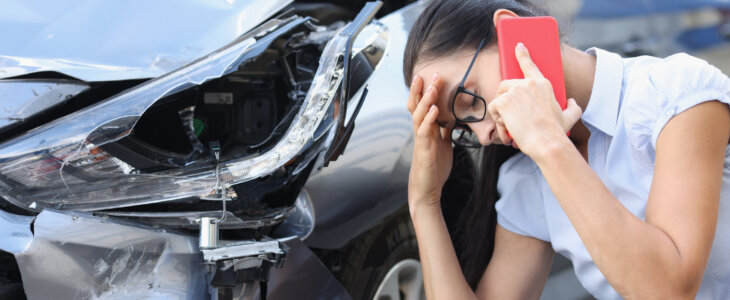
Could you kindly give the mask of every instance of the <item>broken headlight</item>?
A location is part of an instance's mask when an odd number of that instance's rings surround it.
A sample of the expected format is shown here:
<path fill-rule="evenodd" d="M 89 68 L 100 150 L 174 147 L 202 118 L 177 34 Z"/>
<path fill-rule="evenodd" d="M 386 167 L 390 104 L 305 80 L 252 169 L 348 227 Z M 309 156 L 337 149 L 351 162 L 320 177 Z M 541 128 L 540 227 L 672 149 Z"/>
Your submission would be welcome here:
<path fill-rule="evenodd" d="M 0 196 L 18 206 L 37 211 L 47 207 L 59 209 L 100 210 L 191 198 L 203 198 L 219 190 L 270 174 L 293 163 L 307 165 L 314 157 L 307 149 L 314 144 L 322 145 L 324 133 L 332 131 L 337 109 L 336 101 L 343 76 L 343 55 L 347 39 L 330 28 L 315 26 L 306 18 L 292 17 L 285 20 L 276 19 L 266 23 L 223 48 L 182 68 L 146 82 L 87 108 L 53 121 L 0 145 Z M 249 123 L 246 128 L 268 127 L 271 132 L 268 136 L 247 132 L 216 136 L 215 128 L 228 124 L 214 113 L 216 105 L 223 107 L 233 102 L 234 94 L 205 90 L 223 79 L 232 84 L 265 86 L 264 77 L 271 73 L 286 78 L 288 109 L 274 124 Z M 272 71 L 271 64 L 251 67 L 266 61 L 279 61 L 280 52 L 271 49 L 313 47 L 320 56 L 309 77 L 295 75 L 307 70 L 291 70 L 288 65 Z M 154 111 L 175 107 L 171 118 L 179 122 L 178 133 L 187 143 L 185 152 L 162 149 L 170 143 L 154 146 L 155 140 L 175 135 L 174 130 L 159 132 L 155 135 L 136 134 L 150 119 L 159 120 L 164 116 Z M 377 59 L 369 58 L 373 68 L 379 62 L 387 45 L 386 28 L 378 24 L 371 24 L 357 37 L 352 54 L 377 53 Z M 224 145 L 223 156 L 215 159 L 210 147 L 221 139 Z M 261 105 L 261 100 L 250 101 L 253 94 L 248 94 L 243 107 Z M 198 95 L 200 100 L 181 100 L 186 93 Z M 209 135 L 205 138 L 205 118 L 201 115 L 207 116 Z M 161 130 L 159 126 L 146 126 L 151 130 Z M 251 72 L 249 68 L 256 68 L 263 73 Z M 283 90 L 269 86 L 272 91 Z"/>

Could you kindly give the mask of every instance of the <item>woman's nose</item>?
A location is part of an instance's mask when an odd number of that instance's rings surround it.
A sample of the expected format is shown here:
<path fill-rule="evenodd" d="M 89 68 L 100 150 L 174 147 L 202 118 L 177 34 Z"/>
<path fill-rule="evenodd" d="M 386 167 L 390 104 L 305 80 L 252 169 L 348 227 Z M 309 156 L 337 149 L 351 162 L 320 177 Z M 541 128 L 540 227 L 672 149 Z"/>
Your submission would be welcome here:
<path fill-rule="evenodd" d="M 480 122 L 468 123 L 469 128 L 472 130 L 477 137 L 479 141 L 482 146 L 487 146 L 493 143 L 496 135 L 496 124 L 490 119 L 486 118 Z"/>

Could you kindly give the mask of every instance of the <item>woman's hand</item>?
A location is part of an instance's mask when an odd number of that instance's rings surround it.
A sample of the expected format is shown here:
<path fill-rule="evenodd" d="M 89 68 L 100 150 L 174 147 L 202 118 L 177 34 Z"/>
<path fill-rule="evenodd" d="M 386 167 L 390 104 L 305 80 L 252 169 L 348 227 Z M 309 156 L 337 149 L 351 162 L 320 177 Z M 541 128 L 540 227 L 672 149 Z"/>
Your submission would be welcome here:
<path fill-rule="evenodd" d="M 568 100 L 567 110 L 562 111 L 555 98 L 551 83 L 545 78 L 531 59 L 528 51 L 520 42 L 515 49 L 516 56 L 525 78 L 521 79 L 506 80 L 501 82 L 494 100 L 489 103 L 488 112 L 497 125 L 497 130 L 502 141 L 506 144 L 515 143 L 528 156 L 534 157 L 540 149 L 545 149 L 548 144 L 566 138 L 565 134 L 580 118 L 582 113 L 580 108 L 572 98 Z"/>
<path fill-rule="evenodd" d="M 436 107 L 439 91 L 443 87 L 443 82 L 437 72 L 430 84 L 423 93 L 423 80 L 416 75 L 411 85 L 408 103 L 408 108 L 412 115 L 415 139 L 413 154 L 410 171 L 408 190 L 409 206 L 412 212 L 422 204 L 440 207 L 440 197 L 442 188 L 451 170 L 453 157 L 453 151 L 449 131 L 444 128 L 440 128 L 436 121 L 440 110 Z"/>

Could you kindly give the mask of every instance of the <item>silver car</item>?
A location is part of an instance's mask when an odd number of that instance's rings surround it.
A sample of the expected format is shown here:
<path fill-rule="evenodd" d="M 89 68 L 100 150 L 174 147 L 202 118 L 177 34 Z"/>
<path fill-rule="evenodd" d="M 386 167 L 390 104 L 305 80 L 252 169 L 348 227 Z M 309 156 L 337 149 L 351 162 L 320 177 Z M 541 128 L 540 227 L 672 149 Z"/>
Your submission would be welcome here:
<path fill-rule="evenodd" d="M 302 3 L 283 0 L 171 1 L 79 1 L 5 2 L 0 18 L 0 170 L 0 298 L 59 299 L 275 299 L 422 298 L 422 282 L 414 233 L 405 206 L 412 140 L 410 118 L 404 105 L 408 93 L 401 76 L 402 51 L 411 24 L 422 8 L 422 3 L 403 7 L 408 1 L 383 3 L 345 2 Z"/>

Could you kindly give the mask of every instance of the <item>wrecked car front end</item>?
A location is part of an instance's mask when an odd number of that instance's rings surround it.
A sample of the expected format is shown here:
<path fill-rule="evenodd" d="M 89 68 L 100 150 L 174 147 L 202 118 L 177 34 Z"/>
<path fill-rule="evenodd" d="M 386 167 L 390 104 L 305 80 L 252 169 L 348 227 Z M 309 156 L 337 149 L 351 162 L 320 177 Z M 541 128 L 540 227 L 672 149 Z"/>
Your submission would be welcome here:
<path fill-rule="evenodd" d="M 351 135 L 355 119 L 366 96 L 368 79 L 384 57 L 389 43 L 387 26 L 371 21 L 380 4 L 370 2 L 351 23 L 337 22 L 324 26 L 309 18 L 286 12 L 264 22 L 219 49 L 152 79 L 128 78 L 97 83 L 85 77 L 90 66 L 69 63 L 59 66 L 45 60 L 3 56 L 4 79 L 0 79 L 4 115 L 0 129 L 0 250 L 14 255 L 22 276 L 25 293 L 30 299 L 59 298 L 82 299 L 113 298 L 248 298 L 285 283 L 289 288 L 273 292 L 283 298 L 310 292 L 313 297 L 347 297 L 347 293 L 301 241 L 312 229 L 312 203 L 303 187 L 312 171 L 338 159 Z M 297 286 L 287 281 L 292 276 L 310 275 L 320 286 Z M 288 1 L 271 1 L 279 7 Z M 278 10 L 267 6 L 269 16 Z M 82 107 L 69 112 L 68 107 Z"/>
<path fill-rule="evenodd" d="M 233 272 L 208 273 L 198 246 L 197 238 L 183 232 L 176 232 L 113 218 L 96 217 L 89 213 L 45 210 L 35 217 L 17 216 L 0 211 L 0 233 L 3 237 L 3 250 L 14 254 L 21 271 L 26 296 L 30 299 L 190 299 L 226 298 L 243 299 L 257 298 L 261 282 L 268 283 L 270 299 L 313 298 L 347 298 L 347 293 L 307 247 L 297 238 L 280 239 L 267 242 L 247 242 L 251 246 L 232 250 L 240 256 L 234 258 L 244 258 L 243 254 L 258 258 L 268 249 L 287 248 L 286 260 L 279 260 L 280 265 L 271 269 L 264 281 L 252 280 L 261 274 L 262 268 L 250 268 L 238 276 Z M 318 284 L 302 286 L 301 275 Z M 226 248 L 219 248 L 222 253 Z"/>

